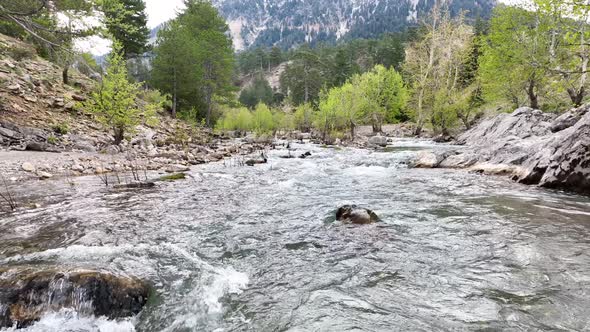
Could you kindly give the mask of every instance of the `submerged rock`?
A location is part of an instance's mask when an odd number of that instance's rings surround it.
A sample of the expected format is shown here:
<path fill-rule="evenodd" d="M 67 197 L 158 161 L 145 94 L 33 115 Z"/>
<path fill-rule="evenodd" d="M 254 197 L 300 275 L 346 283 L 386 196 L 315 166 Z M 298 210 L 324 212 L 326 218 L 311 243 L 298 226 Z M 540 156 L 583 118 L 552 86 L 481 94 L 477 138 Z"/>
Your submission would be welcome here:
<path fill-rule="evenodd" d="M 362 208 L 355 205 L 346 205 L 339 208 L 336 213 L 336 220 L 341 221 L 345 223 L 360 224 L 368 224 L 375 223 L 380 221 L 379 217 L 372 211 L 368 209 Z"/>
<path fill-rule="evenodd" d="M 104 316 L 112 319 L 132 316 L 138 314 L 146 303 L 149 295 L 149 286 L 144 282 L 136 278 L 122 276 L 96 271 L 60 271 L 51 269 L 45 270 L 35 270 L 30 268 L 14 269 L 0 269 L 0 327 L 11 327 L 15 325 L 19 328 L 25 327 L 40 319 L 44 313 L 58 311 L 65 308 L 73 309 L 81 315 L 87 315 Z"/>
<path fill-rule="evenodd" d="M 302 159 L 306 159 L 308 157 L 312 156 L 311 152 L 307 151 L 309 152 L 306 152 L 300 155 L 299 158 Z"/>

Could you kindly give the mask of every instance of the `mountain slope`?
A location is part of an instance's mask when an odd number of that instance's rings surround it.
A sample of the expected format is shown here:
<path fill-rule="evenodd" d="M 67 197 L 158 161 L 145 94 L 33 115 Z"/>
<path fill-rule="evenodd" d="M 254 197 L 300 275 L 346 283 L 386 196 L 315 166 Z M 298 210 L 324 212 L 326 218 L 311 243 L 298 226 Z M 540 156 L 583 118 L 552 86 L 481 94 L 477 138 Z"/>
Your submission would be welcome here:
<path fill-rule="evenodd" d="M 213 0 L 213 3 L 227 20 L 234 40 L 234 46 L 238 51 L 253 46 L 265 46 L 276 45 L 286 48 L 306 42 L 313 43 L 321 41 L 333 42 L 340 39 L 377 37 L 383 33 L 398 31 L 415 24 L 428 13 L 435 0 Z M 497 0 L 449 0 L 449 9 L 454 14 L 464 10 L 472 17 L 479 16 L 487 17 L 495 5 Z"/>

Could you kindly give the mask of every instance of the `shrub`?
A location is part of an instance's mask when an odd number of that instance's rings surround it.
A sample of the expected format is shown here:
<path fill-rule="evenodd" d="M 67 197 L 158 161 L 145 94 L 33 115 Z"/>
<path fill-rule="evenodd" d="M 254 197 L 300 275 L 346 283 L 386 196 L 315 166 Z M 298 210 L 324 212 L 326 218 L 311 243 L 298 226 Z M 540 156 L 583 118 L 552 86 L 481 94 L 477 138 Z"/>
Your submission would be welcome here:
<path fill-rule="evenodd" d="M 243 131 L 247 131 L 252 130 L 253 120 L 253 116 L 251 112 L 246 108 L 232 108 L 225 111 L 221 118 L 217 122 L 217 130 L 230 131 L 234 130 Z"/>
<path fill-rule="evenodd" d="M 69 131 L 69 126 L 67 123 L 63 122 L 53 125 L 52 129 L 56 134 L 63 135 L 67 134 Z"/>
<path fill-rule="evenodd" d="M 273 115 L 270 109 L 266 104 L 261 103 L 257 105 L 257 106 L 253 114 L 253 130 L 259 135 L 266 134 L 270 133 L 274 131 L 276 127 L 273 119 Z"/>

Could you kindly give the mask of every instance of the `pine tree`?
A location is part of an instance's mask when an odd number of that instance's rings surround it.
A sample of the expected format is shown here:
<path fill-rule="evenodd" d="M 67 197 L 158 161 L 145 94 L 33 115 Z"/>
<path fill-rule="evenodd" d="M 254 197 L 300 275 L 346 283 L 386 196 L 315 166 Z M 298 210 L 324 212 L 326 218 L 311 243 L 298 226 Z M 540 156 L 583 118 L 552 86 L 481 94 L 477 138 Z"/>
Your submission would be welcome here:
<path fill-rule="evenodd" d="M 228 27 L 225 21 L 208 1 L 196 0 L 187 0 L 185 3 L 186 9 L 164 29 L 160 31 L 153 64 L 152 79 L 154 86 L 163 91 L 173 95 L 174 103 L 190 109 L 197 108 L 205 119 L 208 126 L 212 124 L 212 112 L 215 98 L 219 96 L 226 96 L 233 90 L 232 79 L 234 64 L 232 42 L 228 35 Z"/>
<path fill-rule="evenodd" d="M 102 0 L 101 6 L 105 16 L 105 23 L 111 36 L 122 44 L 124 57 L 127 59 L 135 57 L 142 54 L 148 50 L 149 29 L 147 27 L 147 16 L 145 10 L 146 6 L 144 0 Z"/>

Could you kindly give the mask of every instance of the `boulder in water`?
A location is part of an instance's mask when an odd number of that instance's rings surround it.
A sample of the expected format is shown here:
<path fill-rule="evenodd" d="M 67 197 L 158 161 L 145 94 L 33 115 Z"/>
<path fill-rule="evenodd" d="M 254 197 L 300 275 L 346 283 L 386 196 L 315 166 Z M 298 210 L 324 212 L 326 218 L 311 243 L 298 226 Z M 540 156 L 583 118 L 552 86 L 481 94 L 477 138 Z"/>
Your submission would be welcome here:
<path fill-rule="evenodd" d="M 146 283 L 136 278 L 116 275 L 97 271 L 61 271 L 52 269 L 44 270 L 38 270 L 30 268 L 6 268 L 0 270 L 0 328 L 16 326 L 22 328 L 30 325 L 41 318 L 44 313 L 58 311 L 65 308 L 74 310 L 81 315 L 104 316 L 111 319 L 133 316 L 139 313 L 147 301 L 150 289 Z"/>
<path fill-rule="evenodd" d="M 246 161 L 245 164 L 249 166 L 253 166 L 259 164 L 266 164 L 268 160 L 264 153 L 262 153 L 260 157 L 260 159 L 251 159 Z"/>
<path fill-rule="evenodd" d="M 308 157 L 312 156 L 311 152 L 307 151 L 309 152 L 306 152 L 300 155 L 299 158 L 302 159 L 306 159 Z"/>
<path fill-rule="evenodd" d="M 379 217 L 372 211 L 368 209 L 362 208 L 355 205 L 346 205 L 339 208 L 336 213 L 336 220 L 341 221 L 345 223 L 358 224 L 368 224 L 375 223 L 380 221 Z"/>
<path fill-rule="evenodd" d="M 371 145 L 375 146 L 386 147 L 388 143 L 388 141 L 387 137 L 379 135 L 378 135 L 370 138 L 368 142 Z"/>

